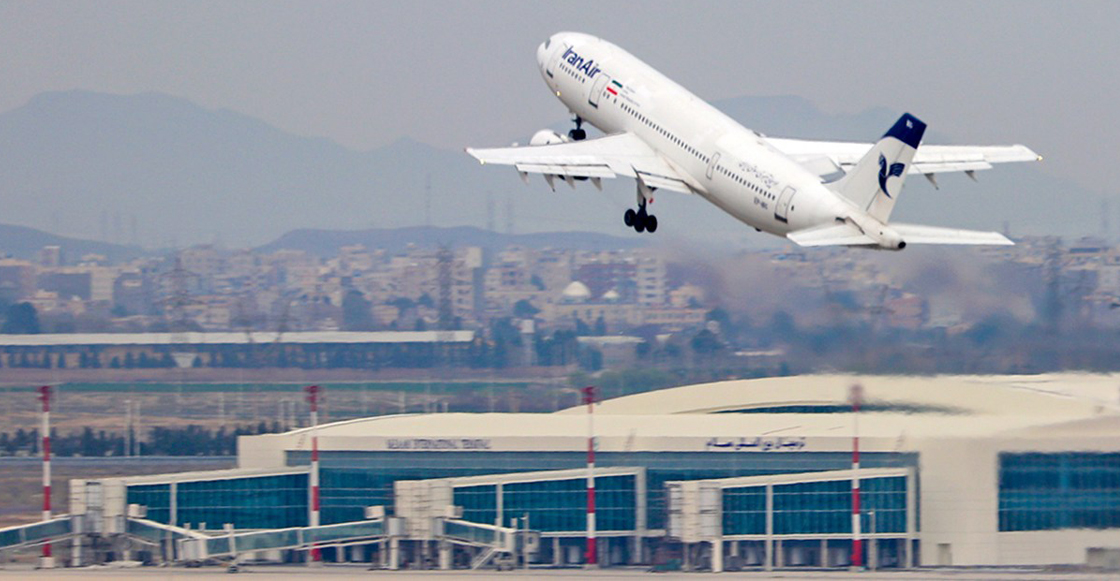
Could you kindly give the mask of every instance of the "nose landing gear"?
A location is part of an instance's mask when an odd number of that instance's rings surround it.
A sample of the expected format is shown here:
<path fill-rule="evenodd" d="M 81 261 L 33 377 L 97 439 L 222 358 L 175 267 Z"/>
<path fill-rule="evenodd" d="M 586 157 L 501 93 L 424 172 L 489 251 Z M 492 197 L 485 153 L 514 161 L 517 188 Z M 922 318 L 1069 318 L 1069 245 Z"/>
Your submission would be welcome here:
<path fill-rule="evenodd" d="M 647 214 L 646 205 L 643 201 L 636 212 L 634 209 L 627 209 L 624 215 L 624 221 L 627 226 L 633 228 L 640 233 L 644 231 L 651 233 L 656 232 L 658 225 L 658 221 L 655 215 Z"/>

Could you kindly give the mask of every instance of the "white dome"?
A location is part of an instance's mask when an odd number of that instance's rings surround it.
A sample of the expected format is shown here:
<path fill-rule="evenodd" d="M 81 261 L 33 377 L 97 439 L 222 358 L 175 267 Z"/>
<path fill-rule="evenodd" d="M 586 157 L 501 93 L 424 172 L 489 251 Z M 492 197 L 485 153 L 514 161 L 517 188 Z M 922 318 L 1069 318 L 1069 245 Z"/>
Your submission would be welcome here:
<path fill-rule="evenodd" d="M 590 289 L 584 284 L 578 281 L 572 281 L 564 290 L 562 294 L 564 299 L 572 301 L 583 301 L 588 300 L 591 296 Z"/>
<path fill-rule="evenodd" d="M 611 302 L 617 301 L 621 298 L 619 293 L 616 290 L 612 289 L 602 295 L 602 298 L 604 301 Z"/>

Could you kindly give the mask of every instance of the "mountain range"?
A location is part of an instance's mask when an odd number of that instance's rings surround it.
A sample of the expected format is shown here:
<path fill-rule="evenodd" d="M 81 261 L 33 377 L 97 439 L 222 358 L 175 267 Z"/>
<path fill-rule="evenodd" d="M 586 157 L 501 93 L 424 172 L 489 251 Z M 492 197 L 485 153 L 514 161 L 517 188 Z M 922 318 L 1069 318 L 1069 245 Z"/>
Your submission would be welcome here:
<path fill-rule="evenodd" d="M 156 93 L 116 95 L 75 90 L 40 94 L 22 106 L 0 114 L 0 222 L 116 242 L 128 241 L 152 248 L 219 240 L 228 246 L 247 247 L 267 244 L 287 232 L 306 237 L 316 230 L 362 230 L 408 226 L 512 226 L 517 233 L 584 230 L 635 240 L 641 236 L 622 226 L 622 212 L 633 203 L 633 183 L 613 179 L 599 192 L 585 183 L 573 190 L 561 184 L 553 194 L 538 176 L 526 187 L 509 168 L 482 168 L 461 151 L 444 150 L 406 139 L 369 151 L 355 151 L 326 139 L 293 135 L 244 114 L 201 107 L 184 99 Z M 912 177 L 894 216 L 901 221 L 998 230 L 1006 220 L 1014 233 L 1080 235 L 1096 228 L 1099 197 L 1026 163 L 979 173 L 979 185 L 957 176 L 940 177 L 941 190 Z M 769 135 L 871 142 L 887 128 L 900 112 L 877 108 L 852 115 L 825 114 L 803 98 L 788 97 L 739 97 L 715 105 L 750 127 Z M 749 243 L 762 237 L 701 200 L 667 193 L 657 199 L 661 240 Z M 951 143 L 951 138 L 930 133 L 928 142 Z"/>

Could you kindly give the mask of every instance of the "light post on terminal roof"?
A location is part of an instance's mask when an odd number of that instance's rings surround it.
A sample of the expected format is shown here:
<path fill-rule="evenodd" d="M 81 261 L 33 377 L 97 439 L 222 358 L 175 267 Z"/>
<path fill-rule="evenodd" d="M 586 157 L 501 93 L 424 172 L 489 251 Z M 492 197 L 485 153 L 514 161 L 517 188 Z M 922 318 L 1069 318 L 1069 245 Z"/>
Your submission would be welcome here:
<path fill-rule="evenodd" d="M 851 565 L 853 569 L 862 568 L 862 549 L 860 511 L 860 484 L 859 471 L 860 467 L 859 454 L 859 424 L 858 420 L 860 408 L 863 398 L 863 387 L 859 384 L 852 384 L 849 393 L 849 398 L 852 408 L 853 421 L 852 480 L 851 488 L 852 498 L 852 540 Z"/>
<path fill-rule="evenodd" d="M 595 442 L 594 419 L 595 387 L 587 386 L 581 390 L 583 394 L 583 402 L 587 405 L 588 413 L 587 481 L 587 532 L 585 565 L 590 568 L 598 568 L 597 555 L 596 524 L 595 515 Z"/>

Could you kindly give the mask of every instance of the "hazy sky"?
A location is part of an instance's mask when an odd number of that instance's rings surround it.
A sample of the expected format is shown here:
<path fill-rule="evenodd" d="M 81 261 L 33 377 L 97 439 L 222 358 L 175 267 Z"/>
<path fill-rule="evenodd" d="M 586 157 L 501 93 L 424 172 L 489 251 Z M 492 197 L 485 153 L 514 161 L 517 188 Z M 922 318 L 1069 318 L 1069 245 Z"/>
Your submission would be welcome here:
<path fill-rule="evenodd" d="M 875 106 L 911 111 L 957 143 L 1025 143 L 1046 156 L 1045 171 L 1078 182 L 1099 194 L 1112 196 L 1120 120 L 1120 2 L 495 2 L 230 2 L 56 2 L 36 1 L 0 2 L 0 111 L 17 107 L 39 92 L 77 88 L 116 93 L 157 91 L 248 114 L 298 134 L 324 137 L 364 150 L 407 137 L 448 149 L 472 145 L 501 145 L 561 119 L 565 113 L 542 84 L 534 60 L 535 47 L 554 31 L 571 30 L 593 33 L 617 43 L 708 100 L 747 95 L 801 95 L 828 112 L 854 112 Z"/>

